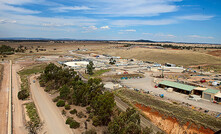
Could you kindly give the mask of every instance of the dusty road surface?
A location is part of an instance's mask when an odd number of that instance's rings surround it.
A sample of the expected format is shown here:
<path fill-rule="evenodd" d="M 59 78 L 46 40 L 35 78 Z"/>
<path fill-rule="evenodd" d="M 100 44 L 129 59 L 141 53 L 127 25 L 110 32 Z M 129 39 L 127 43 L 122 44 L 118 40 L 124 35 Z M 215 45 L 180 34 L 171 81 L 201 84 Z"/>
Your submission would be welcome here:
<path fill-rule="evenodd" d="M 32 96 L 41 118 L 43 119 L 44 125 L 46 129 L 45 130 L 47 134 L 71 134 L 73 133 L 69 126 L 65 124 L 65 122 L 59 110 L 49 97 L 39 85 L 38 81 L 37 80 L 34 84 L 33 82 L 34 78 L 33 75 L 30 79 L 30 81 L 31 85 L 30 85 Z"/>
<path fill-rule="evenodd" d="M 23 103 L 22 101 L 18 99 L 17 95 L 20 89 L 20 85 L 19 76 L 17 73 L 19 71 L 20 67 L 20 65 L 18 64 L 13 64 L 12 67 L 12 90 L 13 106 L 13 129 L 15 134 L 27 134 L 27 130 L 25 128 L 24 114 L 23 111 L 22 107 L 23 107 L 22 103 Z"/>
<path fill-rule="evenodd" d="M 151 122 L 145 118 L 141 115 L 140 116 L 140 123 L 143 128 L 150 127 L 148 128 L 152 128 L 154 133 L 160 132 L 163 130 L 160 129 Z M 120 97 L 115 96 L 115 100 L 116 106 L 122 110 L 122 111 L 126 111 L 126 110 L 129 106 L 119 98 Z"/>
<path fill-rule="evenodd" d="M 151 91 L 155 93 L 156 94 L 164 94 L 165 97 L 175 101 L 188 103 L 194 106 L 203 108 L 204 109 L 211 110 L 209 111 L 221 112 L 221 106 L 207 101 L 205 100 L 201 100 L 197 101 L 189 100 L 186 98 L 189 96 L 180 93 L 174 92 L 171 93 L 166 91 L 161 88 L 154 88 L 154 84 L 152 79 L 153 78 L 148 75 L 150 74 L 146 74 L 144 78 L 139 79 L 135 79 L 123 80 L 122 83 L 123 85 L 127 85 L 127 86 L 139 89 L 142 89 L 146 91 Z"/>
<path fill-rule="evenodd" d="M 4 67 L 3 78 L 1 82 L 0 93 L 0 134 L 7 134 L 7 120 L 8 104 L 8 99 L 9 83 L 9 63 L 3 63 Z"/>

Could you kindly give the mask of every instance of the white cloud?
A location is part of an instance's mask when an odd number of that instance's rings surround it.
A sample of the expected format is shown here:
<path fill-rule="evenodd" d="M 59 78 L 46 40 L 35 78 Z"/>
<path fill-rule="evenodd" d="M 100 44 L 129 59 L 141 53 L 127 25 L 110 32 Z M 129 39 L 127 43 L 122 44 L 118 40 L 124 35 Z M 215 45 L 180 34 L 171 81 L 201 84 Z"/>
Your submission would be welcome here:
<path fill-rule="evenodd" d="M 92 9 L 86 6 L 72 6 L 74 7 L 70 6 L 62 6 L 60 7 L 51 8 L 50 10 L 52 10 L 56 12 L 67 12 L 73 10 L 88 10 Z"/>
<path fill-rule="evenodd" d="M 176 36 L 171 34 L 167 34 L 159 33 L 154 35 L 155 36 L 157 36 L 170 38 L 175 38 Z"/>
<path fill-rule="evenodd" d="M 163 19 L 159 20 L 120 20 L 112 21 L 111 23 L 112 25 L 121 26 L 129 26 L 144 25 L 165 25 L 177 23 L 177 20 L 173 19 Z"/>
<path fill-rule="evenodd" d="M 177 17 L 178 19 L 185 20 L 199 20 L 197 21 L 205 20 L 209 20 L 213 18 L 215 16 L 211 15 L 188 15 L 184 16 L 181 16 Z"/>
<path fill-rule="evenodd" d="M 156 33 L 142 33 L 143 35 L 147 35 L 155 37 L 160 37 L 171 38 L 175 38 L 176 36 L 172 34 Z"/>
<path fill-rule="evenodd" d="M 151 33 L 141 33 L 144 35 L 154 35 Z"/>
<path fill-rule="evenodd" d="M 100 27 L 100 29 L 110 29 L 110 27 L 108 26 L 104 26 Z"/>
<path fill-rule="evenodd" d="M 127 29 L 125 30 L 121 30 L 119 31 L 130 32 L 136 32 L 136 30 L 134 29 Z"/>
<path fill-rule="evenodd" d="M 188 37 L 192 38 L 205 39 L 213 39 L 215 38 L 210 36 L 206 36 L 194 35 L 189 35 Z"/>
<path fill-rule="evenodd" d="M 97 30 L 99 29 L 95 26 L 89 26 L 87 27 L 83 27 L 84 31 L 82 32 L 85 33 L 92 32 Z"/>
<path fill-rule="evenodd" d="M 16 21 L 14 20 L 8 20 L 0 19 L 0 24 L 11 23 L 16 23 Z"/>
<path fill-rule="evenodd" d="M 16 5 L 20 5 L 34 3 L 39 3 L 37 2 L 42 0 L 0 0 L 0 3 L 9 4 Z"/>
<path fill-rule="evenodd" d="M 0 11 L 12 12 L 16 13 L 31 14 L 36 14 L 41 12 L 39 11 L 31 10 L 23 8 L 17 7 L 10 5 L 5 4 L 0 2 Z"/>
<path fill-rule="evenodd" d="M 130 16 L 128 17 L 135 16 L 156 16 L 160 14 L 165 13 L 174 12 L 178 10 L 178 6 L 176 6 L 174 2 L 179 2 L 183 0 L 135 0 L 137 1 L 131 0 L 109 0 L 105 1 L 99 0 L 93 0 L 93 5 L 95 5 L 96 9 L 96 10 L 87 13 L 96 14 L 98 14 L 116 16 Z M 89 0 L 85 0 L 89 3 L 92 2 Z"/>
<path fill-rule="evenodd" d="M 3 13 L 0 19 L 5 20 L 16 20 L 16 23 L 22 25 L 42 26 L 47 27 L 69 26 L 79 26 L 81 27 L 94 25 L 99 21 L 95 19 L 91 19 L 86 17 L 42 17 L 31 15 L 18 15 L 5 13 L 4 15 Z"/>

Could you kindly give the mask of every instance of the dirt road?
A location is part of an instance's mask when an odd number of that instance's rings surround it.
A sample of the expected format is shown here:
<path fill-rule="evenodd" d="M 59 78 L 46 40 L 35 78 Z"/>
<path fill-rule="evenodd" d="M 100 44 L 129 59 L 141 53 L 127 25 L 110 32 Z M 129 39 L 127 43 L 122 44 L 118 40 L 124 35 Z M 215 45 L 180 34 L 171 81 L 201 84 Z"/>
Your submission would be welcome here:
<path fill-rule="evenodd" d="M 15 134 L 27 134 L 27 130 L 25 128 L 24 116 L 23 107 L 22 109 L 23 105 L 22 106 L 23 102 L 22 101 L 18 99 L 17 95 L 19 91 L 20 87 L 19 80 L 19 75 L 17 74 L 18 70 L 19 72 L 20 66 L 19 64 L 13 64 L 12 67 L 12 90 L 13 106 L 13 129 Z"/>
<path fill-rule="evenodd" d="M 71 129 L 66 125 L 64 120 L 59 110 L 49 97 L 44 91 L 44 89 L 40 87 L 38 82 L 33 83 L 34 78 L 33 75 L 30 79 L 31 84 L 30 87 L 33 99 L 37 108 L 41 118 L 42 118 L 47 132 L 45 133 L 54 134 L 71 134 L 73 133 Z"/>
<path fill-rule="evenodd" d="M 160 132 L 162 131 L 151 122 L 145 118 L 141 115 L 140 118 L 140 122 L 142 127 L 144 128 L 148 127 L 153 129 L 154 133 Z M 127 108 L 129 107 L 125 102 L 121 101 L 121 99 L 119 97 L 115 96 L 115 100 L 117 107 L 119 107 L 121 110 L 126 111 Z"/>
<path fill-rule="evenodd" d="M 204 109 L 211 110 L 209 111 L 221 112 L 221 106 L 207 101 L 205 100 L 201 100 L 197 101 L 189 100 L 186 98 L 189 96 L 180 93 L 174 92 L 171 93 L 166 91 L 161 88 L 154 88 L 154 85 L 152 81 L 152 79 L 147 73 L 144 78 L 140 79 L 135 79 L 123 80 L 122 83 L 123 85 L 127 85 L 127 86 L 139 89 L 142 89 L 146 91 L 151 91 L 156 94 L 164 94 L 165 98 L 167 98 L 176 101 L 180 102 L 184 102 L 190 104 L 194 106 L 203 108 Z"/>
<path fill-rule="evenodd" d="M 1 82 L 0 93 L 0 134 L 6 134 L 7 132 L 7 119 L 8 103 L 8 99 L 9 83 L 9 63 L 3 63 L 4 67 L 3 78 Z"/>

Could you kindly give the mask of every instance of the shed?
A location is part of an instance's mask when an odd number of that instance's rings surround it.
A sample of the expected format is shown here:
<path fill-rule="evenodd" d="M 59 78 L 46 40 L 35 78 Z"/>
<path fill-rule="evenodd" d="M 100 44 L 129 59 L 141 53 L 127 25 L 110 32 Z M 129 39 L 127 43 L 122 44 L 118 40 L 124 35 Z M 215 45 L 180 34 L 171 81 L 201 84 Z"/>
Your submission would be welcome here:
<path fill-rule="evenodd" d="M 207 90 L 207 88 L 200 87 L 196 87 L 195 89 L 194 87 L 192 94 L 199 95 L 202 97 L 203 91 Z"/>
<path fill-rule="evenodd" d="M 203 94 L 202 98 L 206 99 L 207 100 L 213 101 L 214 100 L 214 96 L 219 93 L 221 92 L 218 90 L 212 89 L 208 89 L 204 91 Z"/>
<path fill-rule="evenodd" d="M 191 93 L 194 88 L 196 88 L 196 87 L 180 83 L 169 81 L 163 81 L 159 83 L 159 87 L 166 88 L 164 87 L 173 88 L 173 92 L 174 91 L 186 94 L 191 94 Z"/>
<path fill-rule="evenodd" d="M 219 93 L 215 95 L 214 100 L 218 102 L 221 102 L 221 93 Z"/>

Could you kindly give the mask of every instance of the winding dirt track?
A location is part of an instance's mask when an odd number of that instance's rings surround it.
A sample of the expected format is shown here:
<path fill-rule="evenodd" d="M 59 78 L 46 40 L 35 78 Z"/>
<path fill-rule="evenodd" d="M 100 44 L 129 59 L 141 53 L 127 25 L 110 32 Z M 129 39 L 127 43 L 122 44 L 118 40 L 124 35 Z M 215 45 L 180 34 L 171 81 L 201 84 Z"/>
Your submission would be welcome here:
<path fill-rule="evenodd" d="M 9 63 L 3 63 L 4 67 L 3 78 L 1 82 L 0 93 L 0 134 L 6 134 L 7 132 L 7 120 L 8 98 L 9 82 Z"/>

